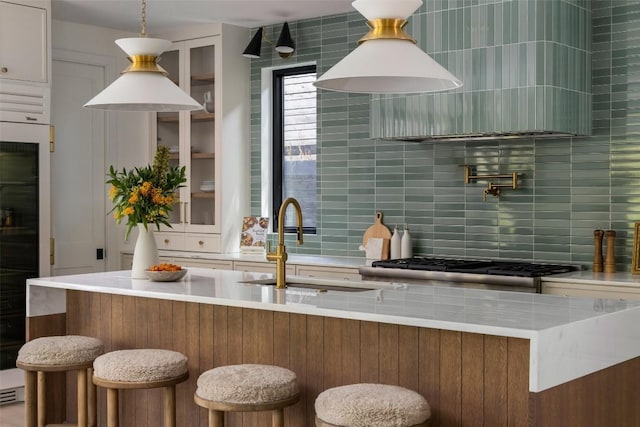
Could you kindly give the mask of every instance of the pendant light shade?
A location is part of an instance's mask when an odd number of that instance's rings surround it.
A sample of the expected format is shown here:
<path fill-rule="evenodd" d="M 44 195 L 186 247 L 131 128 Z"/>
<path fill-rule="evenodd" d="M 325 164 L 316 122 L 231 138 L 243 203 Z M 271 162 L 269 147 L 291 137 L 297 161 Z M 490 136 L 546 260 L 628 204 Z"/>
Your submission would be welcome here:
<path fill-rule="evenodd" d="M 164 112 L 172 112 L 186 110 L 199 110 L 203 107 L 185 93 L 171 81 L 163 75 L 156 73 L 129 72 L 124 74 L 83 106 L 85 107 L 106 110 Z"/>
<path fill-rule="evenodd" d="M 260 27 L 253 37 L 250 42 L 245 49 L 242 54 L 244 57 L 251 58 L 260 58 L 262 41 L 263 35 L 263 27 Z"/>
<path fill-rule="evenodd" d="M 404 30 L 408 17 L 423 4 L 421 0 L 356 0 L 351 5 L 367 18 L 371 31 L 362 38 L 358 47 L 321 76 L 313 83 L 318 88 L 337 91 L 360 93 L 377 93 L 382 94 L 405 93 L 436 92 L 454 89 L 462 86 L 462 82 L 439 64 L 417 46 L 415 41 Z"/>
<path fill-rule="evenodd" d="M 275 50 L 281 58 L 288 58 L 295 52 L 295 43 L 292 39 L 288 23 L 286 21 L 283 25 L 281 32 L 277 41 L 275 44 L 268 38 L 264 34 L 264 28 L 260 27 L 256 32 L 245 49 L 242 54 L 244 57 L 257 59 L 260 58 L 262 42 L 263 40 L 275 48 Z"/>
<path fill-rule="evenodd" d="M 171 45 L 170 41 L 146 37 L 146 31 L 145 12 L 146 2 L 142 1 L 142 28 L 141 37 L 119 39 L 115 42 L 127 55 L 131 63 L 128 68 L 124 70 L 119 78 L 83 106 L 88 108 L 123 111 L 168 112 L 198 110 L 202 109 L 202 105 L 183 91 L 174 83 L 166 77 L 167 72 L 157 64 L 160 56 Z"/>
<path fill-rule="evenodd" d="M 288 54 L 292 54 L 295 49 L 295 44 L 291 36 L 288 24 L 289 23 L 285 22 L 282 29 L 279 37 L 275 47 L 275 50 L 280 53 Z"/>

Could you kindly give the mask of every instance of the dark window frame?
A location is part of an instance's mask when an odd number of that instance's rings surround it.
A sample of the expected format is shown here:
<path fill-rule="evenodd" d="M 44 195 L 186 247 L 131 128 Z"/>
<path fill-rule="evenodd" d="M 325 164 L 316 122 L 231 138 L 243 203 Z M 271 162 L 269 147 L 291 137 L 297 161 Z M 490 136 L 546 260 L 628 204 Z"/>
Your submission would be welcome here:
<path fill-rule="evenodd" d="M 284 77 L 315 72 L 316 72 L 316 65 L 307 65 L 288 68 L 277 69 L 272 72 L 272 87 L 273 91 L 272 104 L 273 119 L 272 140 L 272 204 L 273 232 L 278 232 L 278 219 L 280 207 L 283 201 L 283 169 L 284 147 L 284 107 L 283 103 L 284 97 Z M 303 227 L 304 234 L 316 234 L 318 227 Z M 295 233 L 297 228 L 284 226 L 284 233 Z"/>

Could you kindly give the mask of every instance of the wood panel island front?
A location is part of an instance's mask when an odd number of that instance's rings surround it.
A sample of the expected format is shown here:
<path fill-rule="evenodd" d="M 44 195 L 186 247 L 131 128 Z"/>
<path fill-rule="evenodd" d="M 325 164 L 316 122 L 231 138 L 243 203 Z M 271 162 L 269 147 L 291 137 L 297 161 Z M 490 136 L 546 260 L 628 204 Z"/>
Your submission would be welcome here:
<path fill-rule="evenodd" d="M 401 385 L 424 395 L 432 409 L 432 426 L 640 426 L 640 327 L 640 302 L 605 300 L 419 285 L 372 283 L 369 290 L 320 292 L 313 288 L 291 287 L 285 290 L 246 281 L 266 275 L 229 271 L 192 268 L 184 281 L 164 283 L 130 279 L 130 271 L 123 271 L 33 279 L 28 280 L 28 338 L 60 334 L 83 334 L 103 339 L 107 351 L 129 348 L 163 348 L 183 352 L 189 359 L 190 380 L 177 386 L 177 414 L 179 426 L 207 426 L 206 412 L 192 401 L 197 379 L 202 372 L 217 366 L 242 363 L 272 364 L 289 368 L 297 374 L 302 396 L 297 404 L 285 410 L 286 426 L 313 427 L 315 397 L 326 388 L 352 383 L 371 382 Z M 161 395 L 157 390 L 127 391 L 122 396 L 122 426 L 157 426 L 161 417 Z M 73 421 L 74 381 L 61 378 L 50 380 L 48 393 L 66 398 L 68 421 Z M 262 413 L 230 413 L 228 426 L 270 427 L 270 415 Z M 49 422 L 63 422 L 64 411 L 53 405 L 49 408 Z M 99 419 L 103 424 L 106 414 L 105 395 L 99 390 Z M 351 283 L 362 287 L 365 282 Z"/>

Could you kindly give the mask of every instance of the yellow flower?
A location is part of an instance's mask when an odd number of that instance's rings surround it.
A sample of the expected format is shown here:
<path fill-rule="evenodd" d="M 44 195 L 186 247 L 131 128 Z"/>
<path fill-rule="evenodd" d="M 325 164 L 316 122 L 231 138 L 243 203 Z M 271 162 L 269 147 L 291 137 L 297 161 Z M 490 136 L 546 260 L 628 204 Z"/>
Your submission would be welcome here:
<path fill-rule="evenodd" d="M 134 204 L 138 202 L 139 201 L 139 197 L 137 193 L 138 192 L 133 191 L 132 192 L 128 201 L 129 201 L 130 204 Z"/>
<path fill-rule="evenodd" d="M 113 215 L 113 217 L 117 220 L 119 220 L 121 217 L 120 212 L 116 210 Z"/>
<path fill-rule="evenodd" d="M 149 195 L 153 188 L 153 186 L 151 182 L 145 181 L 140 188 L 140 193 L 145 197 Z"/>
<path fill-rule="evenodd" d="M 164 198 L 159 189 L 155 188 L 153 188 L 152 193 L 152 200 L 154 204 L 159 205 L 163 204 Z"/>
<path fill-rule="evenodd" d="M 117 195 L 117 190 L 115 186 L 113 185 L 112 185 L 109 192 L 109 196 L 111 201 L 114 201 Z"/>
<path fill-rule="evenodd" d="M 123 210 L 122 214 L 125 215 L 131 215 L 135 212 L 134 211 L 133 207 L 127 207 Z"/>

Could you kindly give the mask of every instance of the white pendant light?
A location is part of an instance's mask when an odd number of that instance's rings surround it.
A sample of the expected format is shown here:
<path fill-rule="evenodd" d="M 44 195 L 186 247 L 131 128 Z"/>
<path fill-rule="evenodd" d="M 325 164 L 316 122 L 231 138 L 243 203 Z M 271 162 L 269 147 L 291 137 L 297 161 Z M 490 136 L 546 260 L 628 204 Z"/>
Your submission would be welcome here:
<path fill-rule="evenodd" d="M 119 78 L 83 106 L 85 107 L 106 110 L 159 112 L 169 112 L 198 110 L 202 109 L 202 105 L 192 98 L 166 77 L 168 73 L 161 67 L 157 63 L 161 54 L 172 45 L 170 41 L 146 37 L 146 0 L 142 0 L 142 26 L 141 37 L 118 39 L 116 43 L 128 56 L 131 63 L 128 68 L 124 70 Z"/>
<path fill-rule="evenodd" d="M 435 92 L 454 89 L 462 86 L 462 82 L 418 47 L 415 40 L 408 35 L 403 29 L 407 22 L 407 18 L 421 6 L 423 0 L 356 0 L 351 5 L 366 18 L 371 31 L 358 41 L 359 46 L 320 77 L 313 84 L 318 88 L 337 91 L 361 93 L 377 93 L 381 94 Z"/>

